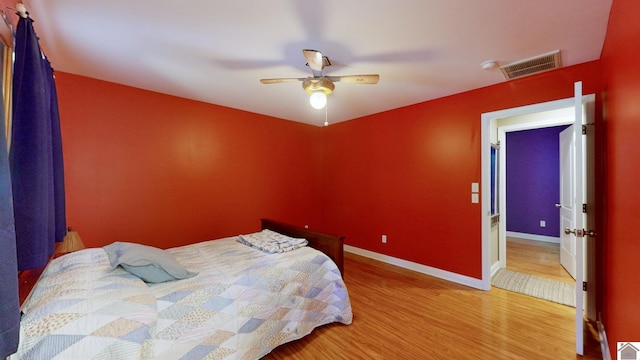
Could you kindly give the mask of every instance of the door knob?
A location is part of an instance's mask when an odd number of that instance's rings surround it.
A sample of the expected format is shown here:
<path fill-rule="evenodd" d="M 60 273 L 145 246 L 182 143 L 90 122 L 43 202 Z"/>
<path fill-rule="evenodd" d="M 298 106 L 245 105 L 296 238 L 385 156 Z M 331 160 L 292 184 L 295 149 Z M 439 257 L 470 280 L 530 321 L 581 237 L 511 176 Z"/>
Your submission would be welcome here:
<path fill-rule="evenodd" d="M 595 231 L 591 230 L 578 229 L 574 229 L 564 228 L 564 233 L 568 235 L 573 234 L 577 237 L 584 237 L 585 235 L 590 237 L 594 237 L 597 235 Z"/>
<path fill-rule="evenodd" d="M 561 204 L 557 203 L 555 205 L 556 208 L 560 208 L 563 206 Z"/>

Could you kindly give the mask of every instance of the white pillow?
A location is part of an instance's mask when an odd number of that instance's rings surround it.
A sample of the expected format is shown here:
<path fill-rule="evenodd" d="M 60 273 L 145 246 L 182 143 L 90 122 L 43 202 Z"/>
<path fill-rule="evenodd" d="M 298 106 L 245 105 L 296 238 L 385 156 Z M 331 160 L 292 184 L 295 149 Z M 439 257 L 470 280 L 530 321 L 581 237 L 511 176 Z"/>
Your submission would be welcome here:
<path fill-rule="evenodd" d="M 150 283 L 156 283 L 189 278 L 198 274 L 187 270 L 182 267 L 173 255 L 161 249 L 150 246 L 140 244 L 125 242 L 115 242 L 111 244 L 103 247 L 109 258 L 112 267 L 122 266 L 126 271 L 140 278 L 144 281 Z"/>

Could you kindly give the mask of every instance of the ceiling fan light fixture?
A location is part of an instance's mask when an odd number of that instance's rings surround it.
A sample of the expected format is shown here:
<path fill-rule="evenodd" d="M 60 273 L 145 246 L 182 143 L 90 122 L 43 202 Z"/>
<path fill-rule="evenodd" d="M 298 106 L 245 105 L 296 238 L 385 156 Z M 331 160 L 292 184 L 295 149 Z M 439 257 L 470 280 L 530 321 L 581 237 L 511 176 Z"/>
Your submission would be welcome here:
<path fill-rule="evenodd" d="M 321 109 L 325 107 L 327 102 L 327 97 L 335 88 L 335 86 L 331 80 L 324 77 L 318 78 L 308 78 L 303 81 L 302 85 L 304 89 L 307 93 L 311 95 L 309 99 L 311 106 L 316 109 Z"/>
<path fill-rule="evenodd" d="M 326 67 L 331 65 L 329 58 L 323 55 L 320 51 L 309 49 L 302 49 L 303 55 L 307 61 L 307 66 L 312 69 L 313 76 L 305 78 L 282 78 L 260 79 L 260 82 L 264 84 L 272 84 L 301 81 L 303 89 L 310 95 L 310 103 L 314 108 L 319 109 L 326 108 L 327 100 L 327 96 L 332 93 L 335 88 L 334 82 L 341 82 L 355 84 L 376 84 L 379 80 L 379 74 L 354 75 L 332 76 L 327 76 L 323 75 L 322 70 Z"/>
<path fill-rule="evenodd" d="M 312 93 L 309 99 L 311 106 L 316 109 L 321 109 L 325 107 L 327 102 L 327 97 L 325 93 L 321 90 L 317 90 L 313 92 Z"/>
<path fill-rule="evenodd" d="M 317 91 L 322 91 L 325 95 L 329 95 L 335 88 L 335 86 L 332 81 L 324 77 L 316 78 L 311 77 L 303 80 L 302 85 L 305 91 L 309 94 L 311 94 Z"/>

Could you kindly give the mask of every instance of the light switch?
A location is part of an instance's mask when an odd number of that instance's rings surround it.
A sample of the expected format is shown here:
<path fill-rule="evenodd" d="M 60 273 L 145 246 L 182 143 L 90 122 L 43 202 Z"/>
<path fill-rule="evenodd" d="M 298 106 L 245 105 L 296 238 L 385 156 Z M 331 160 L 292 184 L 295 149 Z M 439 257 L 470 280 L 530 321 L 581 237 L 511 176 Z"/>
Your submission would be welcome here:
<path fill-rule="evenodd" d="M 479 183 L 475 182 L 471 184 L 471 191 L 474 193 L 478 193 L 479 191 Z"/>
<path fill-rule="evenodd" d="M 479 194 L 476 193 L 472 193 L 471 196 L 471 202 L 474 203 L 479 203 Z"/>

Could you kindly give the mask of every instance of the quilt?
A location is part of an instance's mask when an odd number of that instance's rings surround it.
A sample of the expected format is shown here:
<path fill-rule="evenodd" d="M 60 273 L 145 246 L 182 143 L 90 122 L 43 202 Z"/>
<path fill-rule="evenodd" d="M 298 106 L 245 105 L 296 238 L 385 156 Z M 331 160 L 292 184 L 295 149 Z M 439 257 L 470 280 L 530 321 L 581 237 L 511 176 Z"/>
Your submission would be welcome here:
<path fill-rule="evenodd" d="M 23 308 L 19 350 L 10 359 L 255 359 L 262 357 L 279 345 L 303 337 L 319 326 L 334 322 L 351 324 L 352 312 L 347 290 L 337 266 L 325 255 L 314 249 L 306 247 L 283 253 L 270 254 L 239 243 L 237 236 L 168 249 L 184 267 L 199 274 L 191 278 L 150 285 L 120 268 L 112 269 L 104 249 L 87 249 L 66 255 L 51 262 Z"/>

